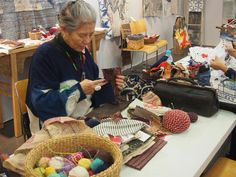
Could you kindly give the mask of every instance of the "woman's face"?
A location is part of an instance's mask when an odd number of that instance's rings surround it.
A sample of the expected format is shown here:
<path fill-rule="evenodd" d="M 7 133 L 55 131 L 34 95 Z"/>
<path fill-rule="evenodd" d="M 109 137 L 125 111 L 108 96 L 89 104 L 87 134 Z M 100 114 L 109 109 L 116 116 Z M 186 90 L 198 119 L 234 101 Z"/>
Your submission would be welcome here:
<path fill-rule="evenodd" d="M 67 30 L 62 28 L 61 33 L 62 31 L 62 35 L 65 41 L 70 47 L 79 52 L 80 52 L 87 46 L 88 46 L 91 41 L 93 33 L 94 33 L 95 29 L 95 23 L 93 22 L 89 23 L 84 23 L 79 26 L 76 30 L 72 32 L 68 32 Z"/>

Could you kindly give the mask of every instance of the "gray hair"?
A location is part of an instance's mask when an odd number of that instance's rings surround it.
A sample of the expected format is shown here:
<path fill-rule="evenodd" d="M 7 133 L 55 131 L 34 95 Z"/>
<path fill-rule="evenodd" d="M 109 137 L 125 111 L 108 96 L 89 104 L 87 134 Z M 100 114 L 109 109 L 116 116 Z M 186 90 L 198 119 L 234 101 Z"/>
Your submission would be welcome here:
<path fill-rule="evenodd" d="M 86 2 L 82 0 L 74 0 L 76 1 L 71 1 L 67 3 L 65 7 L 63 8 L 58 16 L 58 20 L 60 25 L 64 25 L 67 31 L 71 32 L 77 29 L 79 26 L 80 25 L 84 23 L 88 23 L 92 22 L 96 23 L 96 12 L 92 6 Z"/>

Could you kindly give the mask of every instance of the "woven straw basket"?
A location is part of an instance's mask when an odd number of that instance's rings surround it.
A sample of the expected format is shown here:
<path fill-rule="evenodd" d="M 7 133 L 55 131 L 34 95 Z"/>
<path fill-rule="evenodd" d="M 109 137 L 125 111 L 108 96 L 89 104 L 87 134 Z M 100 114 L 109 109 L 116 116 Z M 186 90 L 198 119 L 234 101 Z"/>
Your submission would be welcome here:
<path fill-rule="evenodd" d="M 29 38 L 32 40 L 40 40 L 42 36 L 42 33 L 40 32 L 28 32 Z"/>
<path fill-rule="evenodd" d="M 136 34 L 134 35 L 129 35 L 127 38 L 127 48 L 130 49 L 137 50 L 142 48 L 143 46 L 144 48 L 144 36 L 141 34 Z"/>
<path fill-rule="evenodd" d="M 110 153 L 114 160 L 114 163 L 107 169 L 95 175 L 92 176 L 95 177 L 119 177 L 120 170 L 122 165 L 123 157 L 121 152 L 117 145 L 116 145 L 108 139 L 100 137 L 96 135 L 92 134 L 80 134 L 78 135 L 64 136 L 60 138 L 50 139 L 42 143 L 33 149 L 27 154 L 26 161 L 25 165 L 26 177 L 38 177 L 36 173 L 32 170 L 37 162 L 41 157 L 46 156 L 51 157 L 49 156 L 57 155 L 61 153 L 73 153 L 79 151 L 80 147 L 85 148 L 91 147 L 96 149 L 97 148 L 101 149 L 109 153 Z"/>

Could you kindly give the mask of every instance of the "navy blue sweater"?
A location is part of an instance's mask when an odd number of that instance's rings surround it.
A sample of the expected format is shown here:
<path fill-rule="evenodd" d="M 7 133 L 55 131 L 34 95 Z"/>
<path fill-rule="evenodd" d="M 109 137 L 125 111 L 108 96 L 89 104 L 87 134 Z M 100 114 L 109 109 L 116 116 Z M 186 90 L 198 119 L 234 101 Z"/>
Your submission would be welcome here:
<path fill-rule="evenodd" d="M 32 58 L 29 74 L 29 81 L 27 90 L 26 103 L 28 107 L 34 115 L 38 117 L 43 121 L 53 117 L 62 116 L 72 116 L 72 112 L 76 111 L 78 112 L 83 110 L 73 110 L 78 108 L 77 104 L 86 100 L 86 96 L 81 88 L 80 83 L 82 75 L 82 70 L 85 74 L 85 79 L 94 80 L 98 79 L 99 73 L 98 67 L 92 58 L 88 50 L 86 48 L 84 55 L 85 60 L 83 63 L 81 60 L 82 53 L 74 50 L 67 45 L 60 34 L 51 41 L 43 44 L 37 49 Z M 112 87 L 110 83 L 105 84 L 100 91 L 94 92 L 91 99 L 92 103 L 91 107 L 96 107 L 101 104 L 114 101 L 114 95 Z M 75 69 L 70 58 L 72 58 L 78 69 Z M 68 52 L 70 57 L 65 53 Z M 70 107 L 67 105 L 73 105 Z"/>
<path fill-rule="evenodd" d="M 236 80 L 236 71 L 231 68 L 228 68 L 228 69 L 225 74 L 226 76 L 233 80 Z"/>

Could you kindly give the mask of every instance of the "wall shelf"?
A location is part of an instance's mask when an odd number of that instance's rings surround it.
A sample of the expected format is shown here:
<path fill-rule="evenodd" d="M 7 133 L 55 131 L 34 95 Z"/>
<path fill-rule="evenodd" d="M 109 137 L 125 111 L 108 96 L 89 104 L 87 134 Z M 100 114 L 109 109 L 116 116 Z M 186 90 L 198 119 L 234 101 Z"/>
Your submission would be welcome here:
<path fill-rule="evenodd" d="M 188 29 L 189 38 L 193 46 L 194 45 L 198 45 L 200 46 L 204 44 L 204 7 L 205 5 L 204 0 L 185 0 L 185 6 L 184 8 L 186 21 Z"/>

